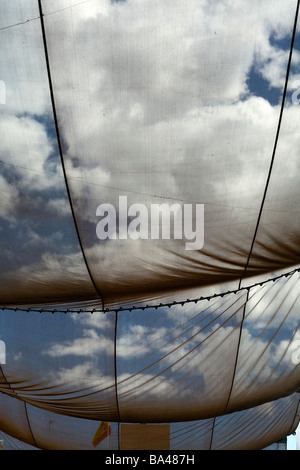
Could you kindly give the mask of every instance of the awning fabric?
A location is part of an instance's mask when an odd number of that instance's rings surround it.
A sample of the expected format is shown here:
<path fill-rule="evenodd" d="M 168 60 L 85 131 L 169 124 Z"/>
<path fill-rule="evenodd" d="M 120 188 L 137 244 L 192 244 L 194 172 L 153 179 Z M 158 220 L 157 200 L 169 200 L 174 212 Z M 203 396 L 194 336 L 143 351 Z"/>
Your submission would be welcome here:
<path fill-rule="evenodd" d="M 300 387 L 299 275 L 300 267 L 299 165 L 300 65 L 299 0 L 263 1 L 151 0 L 11 0 L 0 5 L 0 308 L 0 391 L 14 404 L 16 416 L 24 405 L 44 414 L 54 414 L 58 420 L 93 420 L 129 423 L 209 423 L 225 423 L 229 416 L 265 406 L 260 423 L 269 418 L 267 402 L 285 407 Z M 266 440 L 271 443 L 283 436 L 274 429 Z M 239 445 L 261 446 L 245 435 Z M 230 440 L 219 444 L 214 432 L 216 447 L 236 445 Z M 16 425 L 11 434 L 22 440 L 22 433 Z M 44 447 L 55 445 L 41 438 Z M 295 420 L 288 416 L 290 428 Z"/>

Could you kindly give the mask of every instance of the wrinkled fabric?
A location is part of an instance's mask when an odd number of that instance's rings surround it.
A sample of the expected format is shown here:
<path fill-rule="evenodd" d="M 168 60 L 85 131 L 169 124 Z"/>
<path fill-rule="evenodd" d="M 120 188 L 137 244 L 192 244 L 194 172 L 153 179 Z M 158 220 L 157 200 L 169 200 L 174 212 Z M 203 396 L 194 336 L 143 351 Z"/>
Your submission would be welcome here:
<path fill-rule="evenodd" d="M 251 276 L 269 274 L 296 266 L 299 260 L 298 176 L 299 114 L 296 67 L 299 61 L 299 39 L 296 33 L 284 102 L 282 101 L 294 25 L 296 1 L 279 1 L 273 9 L 265 2 L 244 2 L 240 5 L 225 1 L 212 4 L 205 1 L 171 2 L 108 1 L 72 2 L 42 1 L 44 36 L 41 26 L 38 2 L 13 2 L 1 7 L 1 61 L 4 65 L 1 79 L 6 85 L 6 99 L 1 108 L 1 186 L 4 197 L 1 203 L 1 303 L 9 305 L 101 300 L 104 306 L 145 303 L 167 293 L 185 300 L 185 288 L 223 290 L 225 282 L 237 287 Z M 142 239 L 119 239 L 120 232 L 128 228 L 130 216 L 118 220 L 114 239 L 99 240 L 96 233 L 98 205 L 113 204 L 118 219 L 120 197 L 126 197 L 128 206 L 142 204 L 150 211 L 152 205 L 204 205 L 204 245 L 198 250 L 186 250 L 184 239 Z M 268 180 L 282 103 L 284 108 L 273 166 Z"/>
<path fill-rule="evenodd" d="M 147 449 L 151 448 L 151 425 L 158 434 L 160 426 L 169 428 L 169 445 L 163 450 L 260 450 L 277 443 L 282 437 L 292 434 L 299 423 L 299 393 L 288 397 L 247 410 L 231 414 L 225 417 L 197 421 L 155 425 L 151 424 L 138 425 L 139 429 L 148 428 L 148 441 L 142 443 L 141 448 Z M 20 448 L 20 444 L 24 443 L 20 449 L 25 450 L 42 449 L 47 450 L 127 450 L 121 447 L 123 440 L 122 427 L 119 423 L 111 422 L 111 434 L 95 447 L 92 443 L 93 437 L 99 425 L 98 421 L 72 418 L 44 411 L 37 408 L 1 394 L 0 399 L 1 406 L 0 421 L 1 428 L 5 434 L 0 433 L 0 437 L 4 439 L 4 449 L 9 450 L 10 446 Z M 125 430 L 128 434 L 132 424 L 128 424 Z M 14 417 L 13 426 L 9 413 Z M 152 441 L 156 440 L 156 435 L 152 434 Z M 14 414 L 17 409 L 19 414 Z M 16 443 L 14 439 L 19 439 Z"/>
<path fill-rule="evenodd" d="M 283 400 L 299 391 L 299 259 L 299 123 L 300 85 L 298 72 L 300 57 L 298 14 L 299 2 L 280 0 L 274 5 L 256 0 L 243 2 L 194 0 L 138 1 L 13 0 L 0 6 L 0 191 L 0 346 L 0 390 L 11 405 L 16 424 L 10 429 L 3 417 L 3 431 L 40 448 L 59 445 L 45 438 L 43 429 L 28 438 L 32 425 L 22 421 L 23 407 L 37 415 L 51 414 L 64 425 L 69 419 L 78 421 L 78 433 L 84 420 L 102 420 L 114 423 L 185 423 L 201 421 L 200 430 L 217 448 L 250 446 L 267 445 L 284 436 L 285 425 L 257 445 L 240 429 L 238 443 L 229 435 L 219 440 L 217 426 L 211 438 L 211 419 L 222 427 L 233 413 L 248 413 L 256 407 Z M 265 412 L 261 422 L 268 423 L 270 412 Z M 192 219 L 183 218 L 190 208 Z"/>

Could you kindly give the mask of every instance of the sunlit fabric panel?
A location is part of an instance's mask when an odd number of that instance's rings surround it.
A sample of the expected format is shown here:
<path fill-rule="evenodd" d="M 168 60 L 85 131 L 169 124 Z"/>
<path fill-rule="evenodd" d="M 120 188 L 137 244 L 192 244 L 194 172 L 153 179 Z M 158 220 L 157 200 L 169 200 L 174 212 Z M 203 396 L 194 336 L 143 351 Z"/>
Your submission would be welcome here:
<path fill-rule="evenodd" d="M 1 363 L 0 390 L 46 410 L 83 418 L 127 422 L 172 422 L 211 418 L 275 400 L 295 392 L 300 386 L 299 369 L 300 365 L 299 344 L 298 294 L 299 272 L 250 289 L 187 304 L 156 308 L 102 312 L 59 313 L 5 310 L 0 312 L 0 341 L 6 345 L 5 363 Z"/>
<path fill-rule="evenodd" d="M 247 264 L 268 178 L 280 113 L 295 19 L 296 4 L 294 0 L 277 2 L 271 9 L 267 2 L 251 1 L 240 4 L 226 1 L 209 3 L 203 1 L 141 2 L 135 0 L 112 2 L 108 0 L 84 2 L 41 0 L 45 33 L 45 40 L 63 158 L 76 219 L 91 275 L 106 305 L 128 301 L 136 303 L 157 297 L 160 292 L 235 280 L 237 286 Z M 198 249 L 186 250 L 186 239 L 152 239 L 144 225 L 139 227 L 139 239 L 131 238 L 129 206 L 140 203 L 152 216 L 151 208 L 164 204 L 184 210 L 184 204 L 204 204 L 204 246 Z M 283 176 L 281 192 L 276 192 L 275 206 L 287 209 L 282 220 L 280 211 L 276 212 L 273 224 L 281 226 L 281 230 L 262 229 L 268 233 L 258 240 L 259 248 L 252 252 L 250 269 L 244 274 L 256 274 L 297 264 L 299 256 L 295 232 L 299 223 L 285 196 L 285 191 L 290 192 L 288 166 L 283 173 L 276 169 L 272 188 L 277 188 L 277 180 Z M 284 111 L 284 130 L 280 137 L 281 159 L 290 146 L 298 147 L 298 135 L 294 118 L 298 111 L 290 105 Z M 110 204 L 114 208 L 106 218 L 111 237 L 100 239 L 96 234 L 96 227 L 100 220 L 96 210 L 100 204 Z M 270 253 L 278 251 L 283 244 L 287 246 L 280 256 L 270 259 Z M 297 188 L 297 173 L 293 172 L 293 186 Z M 294 64 L 298 62 L 299 52 L 294 50 Z M 267 203 L 272 204 L 272 192 Z"/>
<path fill-rule="evenodd" d="M 299 1 L 281 0 L 272 5 L 258 0 L 241 2 L 192 0 L 140 1 L 13 0 L 0 5 L 0 191 L 0 342 L 7 349 L 0 351 L 0 430 L 38 448 L 88 448 L 99 421 L 111 421 L 111 436 L 102 446 L 120 448 L 120 423 L 170 424 L 171 448 L 263 448 L 288 434 L 298 420 L 299 361 L 299 164 L 299 79 L 300 48 L 297 21 Z"/>
<path fill-rule="evenodd" d="M 0 429 L 9 435 L 18 439 L 21 441 L 26 443 L 35 447 L 36 443 L 32 435 L 27 415 L 27 405 L 23 402 L 0 392 Z"/>
<path fill-rule="evenodd" d="M 264 403 L 292 393 L 300 387 L 299 368 L 299 272 L 237 293 L 189 304 L 165 308 L 118 312 L 116 359 L 117 391 L 120 419 L 126 421 L 171 421 L 196 418 L 201 419 L 224 414 Z"/>
<path fill-rule="evenodd" d="M 5 87 L 1 96 L 0 129 L 0 188 L 1 192 L 0 211 L 0 299 L 1 304 L 31 304 L 59 301 L 99 299 L 88 274 L 74 225 L 57 145 L 57 137 L 53 121 L 53 117 L 38 8 L 38 2 L 34 1 L 14 1 L 2 2 L 0 9 L 0 56 L 1 82 Z"/>
<path fill-rule="evenodd" d="M 299 422 L 299 394 L 297 393 L 274 402 L 265 403 L 264 405 L 236 413 L 239 418 L 234 424 L 232 419 L 235 415 L 229 415 L 217 418 L 212 441 L 212 449 L 225 450 L 235 450 L 241 445 L 240 449 L 247 450 L 255 449 L 257 450 L 262 449 L 272 442 L 276 442 L 279 439 L 291 434 L 296 428 Z"/>
<path fill-rule="evenodd" d="M 221 298 L 203 301 L 199 303 L 165 309 L 153 309 L 142 311 L 118 313 L 117 332 L 116 366 L 117 374 L 117 391 L 120 417 L 121 421 L 143 422 L 182 421 L 205 418 L 222 414 L 226 408 L 233 378 L 241 325 L 246 297 L 246 291 Z"/>
<path fill-rule="evenodd" d="M 299 291 L 299 272 L 294 274 L 251 289 L 246 307 L 237 359 L 236 369 L 228 411 L 233 405 L 234 409 L 238 406 L 243 408 L 248 400 L 253 405 L 259 402 L 267 401 L 275 389 L 279 397 L 296 390 L 299 386 L 299 310 L 300 306 Z"/>
<path fill-rule="evenodd" d="M 274 153 L 270 170 L 269 179 L 266 183 L 266 191 L 263 203 L 263 209 L 259 221 L 255 240 L 247 268 L 248 275 L 262 271 L 262 267 L 271 271 L 279 268 L 284 269 L 287 264 L 299 263 L 299 212 L 298 207 L 300 182 L 298 157 L 300 144 L 300 139 L 297 124 L 300 118 L 299 64 L 300 60 L 300 43 L 299 18 L 293 45 L 293 49 L 288 70 L 288 78 L 286 86 L 284 103 L 278 124 L 278 134 L 274 138 Z M 281 79 L 274 67 L 272 74 L 268 75 L 272 86 L 276 87 L 283 79 L 284 70 L 282 68 Z M 279 37 L 275 38 L 277 62 L 283 60 L 280 48 L 282 43 Z M 246 279 L 243 285 L 247 283 Z"/>
<path fill-rule="evenodd" d="M 252 409 L 231 414 L 226 417 L 188 422 L 170 423 L 170 450 L 259 450 L 271 445 L 295 431 L 299 421 L 299 393 Z M 26 405 L 13 398 L 0 394 L 1 415 L 0 424 L 1 431 L 18 440 L 38 449 L 51 450 L 120 450 L 121 428 L 120 423 L 110 422 L 110 434 L 97 445 L 93 446 L 93 439 L 100 423 L 94 420 L 79 419 L 60 415 L 47 411 L 39 409 L 31 405 Z M 20 408 L 25 412 L 23 421 L 14 426 L 8 415 L 16 409 L 16 401 L 20 403 Z M 145 424 L 140 425 L 149 428 L 152 424 Z"/>
<path fill-rule="evenodd" d="M 94 450 L 92 442 L 100 423 L 94 420 L 80 419 L 59 415 L 30 406 L 28 409 L 28 419 L 31 424 L 33 433 L 36 437 L 36 443 L 39 448 L 49 450 Z M 96 448 L 100 450 L 113 449 L 118 449 L 119 445 L 118 440 L 118 423 L 110 422 L 111 433 L 103 442 Z"/>
<path fill-rule="evenodd" d="M 6 347 L 5 362 L 0 368 L 0 391 L 47 410 L 60 414 L 92 419 L 103 419 L 118 420 L 116 400 L 115 379 L 115 361 L 114 357 L 115 341 L 115 314 L 106 315 L 102 314 L 100 318 L 89 314 L 72 314 L 62 315 L 58 314 L 13 312 L 6 312 L 0 313 L 0 323 L 1 339 L 4 338 Z"/>

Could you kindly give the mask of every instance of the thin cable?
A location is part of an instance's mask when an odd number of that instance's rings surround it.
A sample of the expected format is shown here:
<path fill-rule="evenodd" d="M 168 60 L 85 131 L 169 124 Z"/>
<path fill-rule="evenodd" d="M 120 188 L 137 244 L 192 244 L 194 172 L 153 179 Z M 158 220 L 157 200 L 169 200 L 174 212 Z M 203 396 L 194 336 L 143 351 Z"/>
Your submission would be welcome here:
<path fill-rule="evenodd" d="M 54 95 L 52 80 L 51 75 L 47 44 L 46 35 L 43 17 L 42 4 L 41 0 L 38 1 L 40 16 L 41 27 L 43 39 L 47 71 L 48 76 L 50 93 L 52 105 L 54 121 L 56 130 L 57 140 L 60 156 L 63 173 L 70 206 L 75 227 L 79 243 L 85 264 L 92 283 L 96 292 L 98 295 L 102 303 L 102 308 L 104 308 L 104 303 L 103 298 L 96 285 L 89 267 L 85 254 L 79 231 L 74 209 L 70 190 L 66 173 L 60 135 L 57 116 Z"/>
<path fill-rule="evenodd" d="M 236 356 L 233 373 L 232 378 L 231 386 L 229 392 L 227 401 L 224 410 L 223 414 L 225 414 L 227 411 L 231 397 L 234 384 L 239 355 L 241 340 L 243 329 L 243 325 L 245 317 L 246 308 L 249 298 L 249 289 L 247 292 L 247 296 L 244 304 L 243 313 L 240 325 L 240 329 L 238 342 Z"/>
<path fill-rule="evenodd" d="M 26 24 L 33 21 L 41 19 L 40 18 L 40 16 L 36 17 L 35 17 L 27 19 L 27 20 L 16 23 L 11 24 L 0 28 L 0 31 L 12 28 L 17 26 Z M 91 1 L 92 0 L 84 0 L 76 4 L 72 5 L 56 10 L 55 10 L 46 14 L 43 15 L 46 16 L 52 15 L 59 12 L 75 7 Z"/>
<path fill-rule="evenodd" d="M 247 260 L 245 267 L 240 279 L 239 284 L 239 288 L 241 285 L 241 283 L 249 265 L 250 260 L 252 253 L 258 230 L 267 193 L 269 184 L 274 162 L 280 132 L 282 119 L 285 103 L 288 83 L 293 51 L 298 19 L 299 9 L 300 0 L 298 0 L 296 10 L 293 29 L 288 62 L 282 100 L 278 123 L 271 161 L 268 174 L 263 196 L 260 208 L 255 230 Z"/>
<path fill-rule="evenodd" d="M 118 389 L 117 384 L 118 386 L 117 375 L 117 330 L 118 316 L 118 312 L 116 312 L 115 315 L 115 322 L 114 343 L 114 363 L 115 383 L 115 396 L 116 400 L 117 416 L 117 421 L 120 422 L 119 399 L 118 401 Z M 120 437 L 119 426 L 118 429 L 118 449 L 120 449 Z"/>
<path fill-rule="evenodd" d="M 6 26 L 0 28 L 0 31 L 4 30 L 9 29 L 16 26 L 23 25 L 29 22 L 34 21 L 39 19 L 41 17 L 33 17 L 35 18 L 31 18 L 26 20 L 25 21 L 16 23 Z"/>

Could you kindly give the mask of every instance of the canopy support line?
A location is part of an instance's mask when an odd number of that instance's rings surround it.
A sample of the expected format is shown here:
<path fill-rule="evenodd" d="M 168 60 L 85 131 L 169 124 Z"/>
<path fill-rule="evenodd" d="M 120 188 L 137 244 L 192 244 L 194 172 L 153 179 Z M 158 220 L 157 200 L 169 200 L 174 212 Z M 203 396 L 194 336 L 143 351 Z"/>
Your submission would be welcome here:
<path fill-rule="evenodd" d="M 289 435 L 293 433 L 298 426 L 299 422 L 300 404 L 300 395 L 299 398 L 295 411 L 294 419 L 291 426 L 290 430 L 287 435 Z M 300 392 L 299 388 L 295 393 L 300 393 Z"/>
<path fill-rule="evenodd" d="M 81 239 L 77 222 L 73 205 L 72 198 L 70 190 L 66 173 L 59 129 L 54 95 L 51 73 L 50 66 L 44 22 L 43 16 L 44 16 L 42 8 L 42 0 L 38 0 L 39 9 L 41 26 L 43 41 L 45 56 L 49 86 L 51 100 L 53 113 L 54 122 L 56 131 L 57 140 L 61 162 L 68 197 L 75 228 L 77 234 L 78 240 L 86 267 L 90 278 L 96 292 L 100 299 L 102 304 L 102 308 L 104 308 L 104 302 L 103 297 L 95 283 L 86 258 L 83 245 Z"/>
<path fill-rule="evenodd" d="M 214 434 L 215 426 L 216 422 L 216 418 L 217 417 L 213 418 L 212 424 L 211 435 L 209 447 L 209 450 L 212 450 L 212 446 Z"/>
<path fill-rule="evenodd" d="M 243 325 L 245 317 L 246 309 L 248 303 L 249 297 L 249 291 L 248 289 L 243 309 L 242 319 L 241 319 L 239 335 L 236 356 L 233 373 L 232 378 L 231 386 L 229 392 L 227 401 L 224 410 L 223 414 L 227 413 L 227 411 L 232 394 L 235 378 L 238 361 L 239 354 L 240 348 L 241 340 L 243 329 Z"/>
<path fill-rule="evenodd" d="M 34 443 L 34 446 L 38 448 L 40 447 L 37 443 L 33 433 L 32 429 L 28 415 L 27 404 L 27 402 L 23 401 L 24 405 L 25 412 L 26 418 L 31 435 L 32 439 Z"/>
<path fill-rule="evenodd" d="M 117 375 L 117 330 L 118 316 L 118 312 L 115 312 L 115 322 L 114 343 L 114 362 L 115 382 L 115 396 L 116 400 L 117 416 L 117 421 L 119 422 L 121 421 L 120 416 L 119 406 L 118 393 L 118 389 L 117 384 L 118 386 Z M 120 449 L 120 430 L 118 425 L 118 449 Z"/>
<path fill-rule="evenodd" d="M 188 299 L 166 303 L 162 303 L 153 305 L 121 307 L 100 309 L 84 309 L 82 308 L 78 310 L 70 308 L 61 309 L 57 308 L 52 309 L 48 308 L 17 306 L 6 306 L 4 305 L 0 306 L 0 310 L 20 311 L 42 313 L 65 313 L 63 314 L 72 313 L 78 313 L 76 314 L 85 313 L 107 313 L 123 311 L 143 310 L 154 309 L 165 307 L 171 308 L 172 306 L 181 305 L 183 306 L 188 303 L 196 303 L 205 300 L 209 301 L 212 299 L 226 296 L 232 294 L 237 294 L 245 290 L 249 291 L 253 288 L 264 285 L 271 282 L 274 282 L 285 277 L 290 277 L 296 273 L 300 273 L 300 268 L 297 268 L 289 272 L 281 274 L 277 276 L 248 286 L 240 287 L 239 289 L 231 290 L 226 292 L 213 294 L 209 296 L 204 296 L 192 299 Z"/>
<path fill-rule="evenodd" d="M 247 270 L 253 250 L 258 230 L 267 193 L 272 171 L 279 137 L 280 132 L 283 113 L 285 105 L 287 89 L 290 71 L 293 52 L 298 19 L 300 0 L 297 0 L 297 3 L 295 15 L 293 30 L 290 47 L 289 57 L 287 67 L 284 87 L 281 106 L 277 128 L 273 150 L 269 170 L 265 187 L 261 204 L 256 225 L 250 249 L 245 267 L 240 279 L 239 283 L 239 287 L 240 287 Z"/>
<path fill-rule="evenodd" d="M 0 373 L 1 373 L 5 383 L 7 384 L 9 389 L 11 393 L 7 393 L 8 396 L 13 396 L 24 403 L 24 410 L 28 426 L 32 439 L 33 442 L 36 447 L 38 447 L 35 438 L 33 434 L 28 415 L 27 408 L 27 404 L 23 398 L 19 397 L 17 392 L 12 388 L 5 375 L 3 369 L 4 368 L 0 366 Z M 2 390 L 0 393 L 6 394 L 6 392 Z"/>

